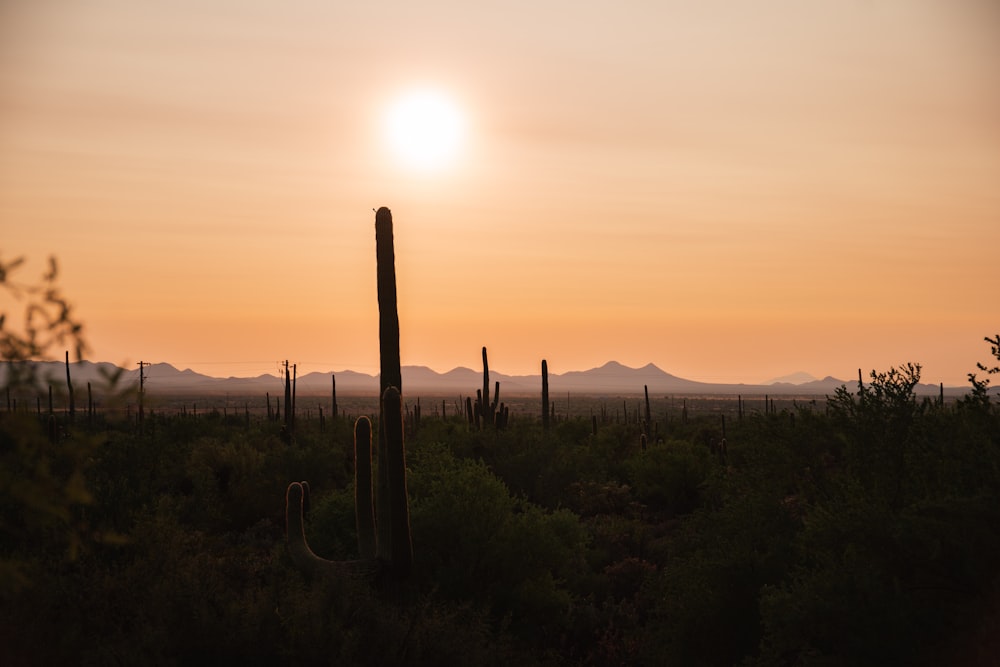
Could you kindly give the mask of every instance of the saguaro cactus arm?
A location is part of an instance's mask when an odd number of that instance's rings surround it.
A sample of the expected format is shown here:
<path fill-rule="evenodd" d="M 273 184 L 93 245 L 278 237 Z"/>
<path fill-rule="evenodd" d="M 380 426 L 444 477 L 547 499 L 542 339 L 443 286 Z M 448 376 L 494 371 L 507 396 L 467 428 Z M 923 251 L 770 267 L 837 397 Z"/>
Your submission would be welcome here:
<path fill-rule="evenodd" d="M 388 387 L 383 396 L 383 415 L 382 430 L 385 434 L 385 456 L 378 465 L 386 470 L 386 483 L 378 485 L 375 491 L 378 505 L 384 508 L 375 523 L 372 502 L 370 445 L 371 441 L 371 424 L 367 417 L 358 418 L 355 428 L 356 463 L 356 513 L 360 559 L 355 561 L 330 561 L 317 556 L 309 546 L 304 529 L 304 515 L 308 500 L 308 485 L 305 481 L 290 484 L 286 492 L 286 537 L 290 556 L 297 567 L 309 575 L 348 574 L 370 576 L 385 573 L 396 579 L 404 578 L 412 571 L 413 555 L 409 516 L 401 397 L 396 387 Z"/>
<path fill-rule="evenodd" d="M 362 416 L 356 420 L 354 434 L 355 456 L 355 501 L 356 523 L 359 553 L 361 559 L 374 559 L 376 554 L 375 522 L 372 483 L 372 425 L 368 417 Z"/>
<path fill-rule="evenodd" d="M 286 540 L 289 554 L 296 567 L 310 577 L 325 576 L 357 576 L 374 578 L 379 570 L 378 562 L 372 559 L 365 560 L 335 561 L 321 558 L 312 551 L 305 536 L 304 517 L 304 507 L 307 502 L 308 486 L 304 483 L 294 482 L 286 489 Z"/>

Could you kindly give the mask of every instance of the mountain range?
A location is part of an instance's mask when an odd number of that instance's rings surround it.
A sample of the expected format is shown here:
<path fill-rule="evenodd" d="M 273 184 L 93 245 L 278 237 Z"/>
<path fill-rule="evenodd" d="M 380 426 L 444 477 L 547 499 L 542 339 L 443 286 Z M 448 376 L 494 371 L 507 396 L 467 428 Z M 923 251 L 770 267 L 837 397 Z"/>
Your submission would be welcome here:
<path fill-rule="evenodd" d="M 828 376 L 820 380 L 804 373 L 797 373 L 762 384 L 729 384 L 692 381 L 668 373 L 651 363 L 639 368 L 632 368 L 610 360 L 602 366 L 584 371 L 571 371 L 561 374 L 549 373 L 549 390 L 551 394 L 629 395 L 642 394 L 646 386 L 652 394 L 724 395 L 753 394 L 816 396 L 832 395 L 837 388 L 846 385 L 850 391 L 856 390 L 856 381 L 847 381 Z M 283 390 L 283 377 L 267 374 L 251 377 L 218 378 L 197 373 L 189 369 L 179 370 L 166 362 L 145 366 L 145 391 L 165 395 L 253 395 L 268 392 L 278 396 Z M 403 388 L 408 394 L 424 393 L 429 395 L 472 394 L 482 386 L 482 372 L 461 366 L 441 374 L 425 366 L 403 366 L 402 371 Z M 378 376 L 344 370 L 334 372 L 305 374 L 297 378 L 296 392 L 301 395 L 326 395 L 333 389 L 331 376 L 335 376 L 337 392 L 344 394 L 378 394 Z M 107 378 L 119 374 L 119 388 L 138 387 L 139 369 L 122 369 L 108 362 L 81 361 L 70 363 L 74 386 L 92 382 L 97 386 L 108 386 Z M 500 381 L 502 393 L 509 396 L 538 394 L 541 390 L 541 375 L 509 375 L 490 371 L 491 392 L 495 382 Z M 64 362 L 24 362 L 36 364 L 41 377 L 49 378 L 53 385 L 65 385 L 66 371 Z M 938 394 L 939 385 L 919 384 L 914 391 L 919 394 Z M 6 364 L 0 364 L 0 385 L 5 384 L 9 369 Z M 951 387 L 944 390 L 949 395 L 965 394 L 968 388 Z"/>

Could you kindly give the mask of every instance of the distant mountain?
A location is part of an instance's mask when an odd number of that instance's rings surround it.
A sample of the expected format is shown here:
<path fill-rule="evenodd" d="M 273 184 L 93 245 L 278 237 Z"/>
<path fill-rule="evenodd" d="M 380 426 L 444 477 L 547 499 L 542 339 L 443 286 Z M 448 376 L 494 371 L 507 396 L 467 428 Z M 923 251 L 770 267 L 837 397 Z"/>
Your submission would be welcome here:
<path fill-rule="evenodd" d="M 636 370 L 611 360 L 603 366 L 585 371 L 572 371 L 556 376 L 550 375 L 550 391 L 567 391 L 599 393 L 642 393 L 645 386 L 653 393 L 691 393 L 710 392 L 716 385 L 683 379 L 665 372 L 651 363 Z"/>
<path fill-rule="evenodd" d="M 793 384 L 797 385 L 817 381 L 817 378 L 808 373 L 800 371 L 770 380 L 764 383 L 765 385 L 778 384 Z"/>
<path fill-rule="evenodd" d="M 839 388 L 846 385 L 853 392 L 856 388 L 856 382 L 852 383 L 829 376 L 822 379 L 816 379 L 800 382 L 792 382 L 777 380 L 768 383 L 765 387 L 772 393 L 800 393 L 808 395 L 813 394 L 823 395 L 824 394 L 832 394 Z"/>
<path fill-rule="evenodd" d="M 831 395 L 842 385 L 854 392 L 857 384 L 828 376 L 818 380 L 804 373 L 795 373 L 762 385 L 705 383 L 679 378 L 650 363 L 640 368 L 631 368 L 612 360 L 602 366 L 588 370 L 549 374 L 549 391 L 554 395 L 561 393 L 608 395 L 640 395 L 647 386 L 651 395 L 678 394 L 755 394 L 819 396 Z M 277 397 L 284 391 L 284 378 L 268 374 L 245 378 L 216 378 L 197 373 L 189 369 L 179 370 L 169 364 L 161 363 L 144 367 L 146 392 L 164 395 L 225 395 L 244 396 L 268 393 Z M 473 395 L 482 385 L 482 372 L 460 366 L 442 374 L 423 366 L 405 366 L 401 369 L 404 393 L 447 394 Z M 312 372 L 297 378 L 296 390 L 299 395 L 326 395 L 332 391 L 333 375 L 339 394 L 378 394 L 378 376 L 347 370 L 331 373 Z M 139 368 L 121 369 L 110 363 L 71 362 L 71 375 L 75 386 L 85 386 L 90 381 L 97 390 L 107 386 L 109 377 L 118 376 L 117 390 L 139 388 Z M 490 371 L 490 391 L 498 380 L 501 385 L 501 396 L 537 394 L 541 387 L 541 375 L 512 376 Z M 57 388 L 64 387 L 66 378 L 64 362 L 34 362 L 40 375 Z M 939 385 L 922 384 L 915 389 L 920 394 L 937 394 Z M 0 386 L 6 383 L 9 371 L 8 364 L 0 363 Z M 946 388 L 948 395 L 966 394 L 967 388 Z"/>

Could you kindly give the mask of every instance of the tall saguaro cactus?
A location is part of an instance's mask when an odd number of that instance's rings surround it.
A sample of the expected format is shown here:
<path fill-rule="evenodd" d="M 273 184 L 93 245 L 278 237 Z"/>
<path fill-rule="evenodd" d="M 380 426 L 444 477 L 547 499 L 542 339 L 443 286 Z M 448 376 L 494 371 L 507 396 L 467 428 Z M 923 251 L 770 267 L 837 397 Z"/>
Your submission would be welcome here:
<path fill-rule="evenodd" d="M 286 516 L 289 551 L 295 563 L 303 570 L 312 573 L 353 571 L 365 575 L 387 575 L 395 580 L 407 576 L 412 569 L 413 555 L 409 520 L 402 410 L 398 315 L 397 310 L 391 211 L 383 206 L 376 213 L 376 244 L 380 350 L 380 414 L 377 450 L 378 472 L 373 495 L 371 488 L 371 423 L 365 416 L 355 424 L 356 506 L 360 561 L 336 562 L 320 558 L 310 550 L 305 537 L 302 518 L 302 506 L 309 488 L 299 482 L 291 484 L 286 495 Z M 371 509 L 374 494 L 375 512 Z"/>
<path fill-rule="evenodd" d="M 410 540 L 405 483 L 405 463 L 402 422 L 400 339 L 397 302 L 392 215 L 390 209 L 381 206 L 376 213 L 376 238 L 377 286 L 379 314 L 380 370 L 380 424 L 378 446 L 378 493 L 376 497 L 377 539 L 377 551 L 379 560 L 392 559 L 394 569 L 400 575 L 406 575 L 412 564 L 412 547 Z M 405 536 L 401 530 L 403 520 L 406 524 Z M 402 490 L 402 498 L 395 496 Z"/>
<path fill-rule="evenodd" d="M 379 311 L 380 371 L 380 396 L 389 386 L 395 386 L 401 393 L 401 367 L 399 347 L 399 322 L 398 318 L 392 216 L 389 208 L 381 207 L 376 214 L 376 238 L 377 288 Z"/>

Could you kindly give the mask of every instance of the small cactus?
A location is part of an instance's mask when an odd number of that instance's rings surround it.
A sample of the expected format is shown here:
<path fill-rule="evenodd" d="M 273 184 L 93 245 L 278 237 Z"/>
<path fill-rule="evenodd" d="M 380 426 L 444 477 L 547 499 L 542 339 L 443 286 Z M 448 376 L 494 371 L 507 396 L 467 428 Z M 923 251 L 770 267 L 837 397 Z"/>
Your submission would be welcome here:
<path fill-rule="evenodd" d="M 549 398 L 548 375 L 548 370 L 547 361 L 543 359 L 541 363 L 542 389 L 542 421 L 543 429 L 548 429 L 549 425 Z"/>
<path fill-rule="evenodd" d="M 643 427 L 643 432 L 648 435 L 650 434 L 651 416 L 651 411 L 648 388 L 648 385 L 644 385 L 645 403 L 645 419 Z"/>
<path fill-rule="evenodd" d="M 336 382 L 335 375 L 331 373 L 332 387 L 332 396 L 331 417 L 334 422 L 336 422 L 339 414 L 338 409 L 336 391 Z"/>

